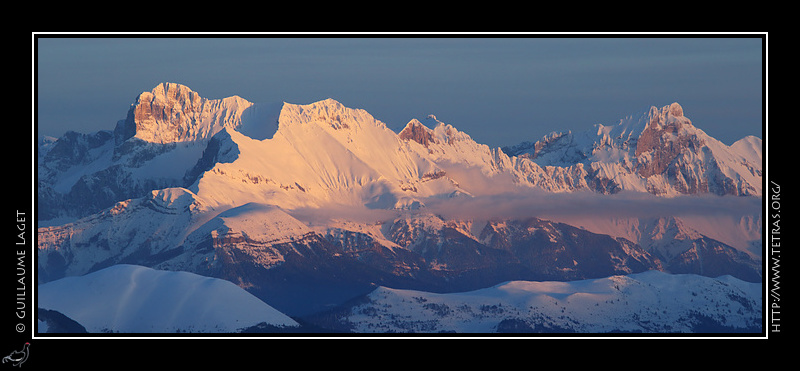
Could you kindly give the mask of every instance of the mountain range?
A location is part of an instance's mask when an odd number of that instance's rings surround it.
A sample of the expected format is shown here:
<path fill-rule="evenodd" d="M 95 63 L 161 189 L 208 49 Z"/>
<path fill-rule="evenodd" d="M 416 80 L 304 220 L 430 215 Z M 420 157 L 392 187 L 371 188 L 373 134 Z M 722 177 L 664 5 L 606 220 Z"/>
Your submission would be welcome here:
<path fill-rule="evenodd" d="M 477 290 L 512 281 L 579 281 L 656 271 L 759 282 L 761 278 L 761 219 L 762 169 L 761 140 L 750 136 L 726 146 L 693 125 L 678 103 L 646 109 L 609 126 L 598 125 L 587 131 L 550 134 L 540 140 L 492 149 L 433 116 L 412 120 L 397 133 L 362 109 L 349 108 L 332 99 L 301 105 L 287 103 L 255 104 L 237 96 L 216 100 L 204 98 L 186 86 L 167 82 L 139 95 L 113 130 L 86 133 L 68 132 L 60 138 L 45 138 L 37 148 L 37 278 L 39 284 L 97 272 L 121 264 L 192 273 L 230 281 L 281 312 L 294 317 L 316 315 L 381 288 L 447 293 Z"/>

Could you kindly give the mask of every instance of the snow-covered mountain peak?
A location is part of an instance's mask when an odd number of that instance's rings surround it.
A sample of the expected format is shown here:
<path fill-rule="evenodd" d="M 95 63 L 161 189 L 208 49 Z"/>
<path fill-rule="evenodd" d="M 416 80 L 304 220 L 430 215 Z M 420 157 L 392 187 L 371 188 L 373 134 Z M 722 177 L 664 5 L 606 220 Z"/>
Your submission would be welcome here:
<path fill-rule="evenodd" d="M 660 109 L 654 106 L 650 110 L 648 116 L 648 128 L 653 129 L 662 129 L 674 131 L 680 131 L 686 126 L 689 128 L 693 128 L 691 120 L 684 116 L 683 109 L 681 105 L 676 102 L 669 105 L 661 107 Z"/>
<path fill-rule="evenodd" d="M 333 99 L 329 98 L 324 100 L 319 101 L 309 104 L 297 104 L 285 103 L 282 108 L 278 119 L 279 127 L 297 124 L 315 124 L 325 128 L 335 130 L 348 129 L 352 127 L 362 127 L 365 125 L 374 124 L 380 128 L 385 128 L 386 125 L 375 119 L 368 113 L 364 110 L 345 107 L 344 105 Z"/>
<path fill-rule="evenodd" d="M 398 134 L 400 138 L 406 140 L 411 139 L 427 147 L 432 143 L 445 144 L 452 144 L 458 141 L 464 141 L 473 142 L 473 139 L 467 134 L 458 130 L 452 125 L 439 120 L 436 116 L 431 114 L 422 121 L 413 118 Z"/>
<path fill-rule="evenodd" d="M 659 108 L 655 106 L 651 106 L 650 111 L 651 117 L 658 117 L 669 120 L 672 119 L 678 119 L 684 117 L 683 107 L 678 102 L 674 102 L 670 104 Z"/>
<path fill-rule="evenodd" d="M 752 163 L 757 164 L 762 163 L 762 139 L 751 135 L 743 138 L 737 141 L 730 146 L 733 149 Z"/>
<path fill-rule="evenodd" d="M 509 155 L 527 158 L 539 165 L 573 169 L 577 166 L 587 169 L 587 184 L 607 193 L 615 193 L 622 189 L 642 191 L 662 195 L 692 194 L 705 193 L 744 195 L 760 195 L 761 189 L 760 140 L 742 140 L 735 148 L 725 145 L 694 126 L 678 102 L 659 108 L 655 106 L 624 118 L 615 125 L 597 125 L 591 130 L 551 134 L 535 142 L 526 142 L 502 149 Z"/>
<path fill-rule="evenodd" d="M 162 144 L 193 141 L 207 139 L 225 127 L 235 128 L 241 123 L 242 113 L 253 104 L 238 96 L 212 100 L 204 98 L 184 85 L 172 83 L 161 83 L 149 92 L 142 92 L 130 108 L 126 119 L 119 121 L 115 130 L 115 143 L 119 145 L 131 138 L 136 138 L 145 142 Z"/>
<path fill-rule="evenodd" d="M 414 119 L 406 126 L 411 125 L 416 128 L 424 128 L 432 138 L 434 142 L 441 144 L 452 144 L 455 142 L 462 141 L 473 142 L 473 139 L 467 134 L 459 130 L 454 126 L 441 120 L 432 114 L 430 114 L 421 121 Z"/>
<path fill-rule="evenodd" d="M 682 106 L 677 102 L 661 107 L 651 106 L 647 109 L 642 110 L 636 114 L 630 115 L 622 119 L 616 125 L 608 125 L 596 124 L 597 131 L 596 136 L 604 136 L 618 144 L 633 141 L 633 145 L 637 139 L 644 134 L 647 129 L 654 130 L 667 130 L 674 133 L 689 130 L 698 130 L 692 125 L 692 121 L 688 117 L 684 116 L 684 112 Z"/>
<path fill-rule="evenodd" d="M 420 204 L 419 198 L 441 193 L 449 194 L 457 189 L 451 183 L 442 178 L 443 174 L 420 149 L 409 146 L 392 130 L 364 110 L 348 108 L 332 98 L 306 105 L 286 103 L 268 107 L 265 113 L 254 114 L 260 119 L 250 120 L 249 112 L 240 128 L 221 130 L 212 140 L 189 178 L 193 184 L 188 187 L 213 205 L 239 206 L 249 202 L 272 204 L 288 209 L 303 207 L 317 207 L 329 204 L 397 208 L 403 208 Z M 252 133 L 257 127 L 263 132 L 276 131 L 265 137 L 253 137 Z M 257 104 L 253 109 L 257 111 L 263 107 Z"/>

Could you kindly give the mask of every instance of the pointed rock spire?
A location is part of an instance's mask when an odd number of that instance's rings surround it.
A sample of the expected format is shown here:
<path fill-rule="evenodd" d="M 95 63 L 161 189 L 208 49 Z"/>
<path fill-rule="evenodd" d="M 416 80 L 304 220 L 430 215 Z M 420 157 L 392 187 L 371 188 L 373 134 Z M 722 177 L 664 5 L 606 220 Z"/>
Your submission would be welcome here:
<path fill-rule="evenodd" d="M 406 126 L 399 134 L 399 138 L 406 140 L 413 140 L 421 144 L 426 147 L 428 147 L 429 143 L 434 142 L 433 132 L 416 119 L 412 119 Z"/>

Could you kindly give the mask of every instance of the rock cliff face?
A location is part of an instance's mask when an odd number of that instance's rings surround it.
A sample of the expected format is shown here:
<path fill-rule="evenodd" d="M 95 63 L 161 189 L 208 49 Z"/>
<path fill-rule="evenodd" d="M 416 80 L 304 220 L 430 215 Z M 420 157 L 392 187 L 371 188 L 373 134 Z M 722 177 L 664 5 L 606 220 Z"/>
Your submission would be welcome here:
<path fill-rule="evenodd" d="M 423 125 L 417 120 L 411 120 L 407 125 L 399 134 L 400 139 L 407 140 L 412 140 L 422 145 L 427 148 L 430 142 L 432 142 L 435 140 L 431 131 Z"/>
<path fill-rule="evenodd" d="M 115 141 L 117 145 L 131 138 L 135 137 L 146 142 L 159 144 L 192 141 L 209 138 L 224 127 L 235 127 L 240 124 L 243 111 L 253 104 L 237 96 L 219 100 L 212 100 L 200 97 L 200 95 L 183 85 L 171 83 L 162 83 L 149 92 L 142 92 L 131 107 L 125 120 L 119 122 L 115 132 Z"/>
<path fill-rule="evenodd" d="M 645 191 L 657 195 L 705 194 L 749 196 L 761 194 L 761 165 L 759 148 L 754 155 L 741 149 L 749 146 L 735 144 L 728 146 L 707 135 L 684 116 L 683 109 L 677 102 L 661 108 L 652 107 L 639 115 L 627 117 L 614 126 L 596 125 L 596 131 L 553 133 L 534 143 L 525 142 L 515 146 L 502 148 L 509 155 L 528 159 L 543 167 L 568 168 L 580 167 L 585 170 L 584 180 L 588 188 L 600 193 L 616 193 L 623 190 Z M 759 139 L 745 138 L 748 143 Z"/>
<path fill-rule="evenodd" d="M 718 194 L 737 194 L 744 192 L 755 191 L 751 188 L 738 189 L 722 174 L 718 174 L 718 166 L 705 141 L 696 131 L 689 120 L 683 116 L 683 109 L 677 102 L 659 111 L 653 109 L 650 114 L 651 120 L 639 137 L 634 154 L 638 161 L 637 173 L 646 179 L 656 175 L 666 174 L 668 181 L 676 191 L 683 194 L 695 194 L 712 192 Z M 718 179 L 719 183 L 715 188 L 709 188 L 709 178 Z"/>

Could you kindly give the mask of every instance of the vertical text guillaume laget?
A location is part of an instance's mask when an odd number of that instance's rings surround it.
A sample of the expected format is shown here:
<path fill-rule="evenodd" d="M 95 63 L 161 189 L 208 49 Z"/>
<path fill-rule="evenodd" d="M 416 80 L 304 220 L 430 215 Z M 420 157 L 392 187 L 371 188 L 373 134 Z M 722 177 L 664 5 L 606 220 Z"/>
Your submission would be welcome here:
<path fill-rule="evenodd" d="M 25 260 L 27 251 L 25 247 L 26 245 L 26 213 L 17 210 L 16 214 L 16 233 L 17 233 L 15 245 L 16 245 L 16 273 L 17 277 L 16 292 L 17 301 L 15 314 L 18 319 L 25 319 L 27 311 L 26 308 L 26 284 L 25 280 L 26 276 L 26 262 Z M 16 328 L 18 332 L 24 332 L 24 325 L 20 323 Z"/>

